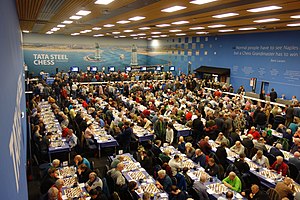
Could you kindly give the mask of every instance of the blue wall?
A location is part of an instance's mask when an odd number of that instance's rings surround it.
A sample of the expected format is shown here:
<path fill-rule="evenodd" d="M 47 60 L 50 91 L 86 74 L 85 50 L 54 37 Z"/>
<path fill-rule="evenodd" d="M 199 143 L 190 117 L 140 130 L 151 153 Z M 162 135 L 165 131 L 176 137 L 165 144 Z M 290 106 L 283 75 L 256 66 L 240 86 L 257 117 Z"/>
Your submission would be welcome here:
<path fill-rule="evenodd" d="M 276 32 L 249 34 L 231 35 L 200 37 L 193 37 L 171 38 L 149 43 L 149 48 L 154 48 L 148 53 L 163 52 L 158 55 L 154 55 L 153 57 L 167 60 L 172 62 L 177 68 L 181 68 L 183 72 L 187 72 L 188 61 L 192 61 L 192 68 L 195 69 L 203 65 L 226 68 L 231 69 L 231 82 L 235 88 L 244 85 L 247 91 L 250 91 L 250 78 L 254 77 L 258 79 L 256 91 L 259 94 L 261 81 L 266 81 L 270 83 L 269 90 L 274 87 L 278 95 L 285 94 L 289 99 L 293 94 L 300 98 L 300 31 L 288 31 L 286 32 Z"/>
<path fill-rule="evenodd" d="M 0 141 L 1 163 L 0 178 L 1 176 L 1 185 L 0 189 L 1 199 L 22 200 L 28 199 L 27 191 L 26 170 L 26 123 L 25 118 L 21 118 L 22 113 L 25 114 L 24 84 L 23 73 L 23 57 L 21 47 L 21 33 L 19 27 L 19 23 L 16 8 L 15 1 L 9 0 L 0 0 L 0 12 L 2 16 L 0 19 L 0 41 L 1 45 L 0 50 L 1 69 L 0 78 L 0 95 L 0 117 L 1 121 L 0 130 Z"/>

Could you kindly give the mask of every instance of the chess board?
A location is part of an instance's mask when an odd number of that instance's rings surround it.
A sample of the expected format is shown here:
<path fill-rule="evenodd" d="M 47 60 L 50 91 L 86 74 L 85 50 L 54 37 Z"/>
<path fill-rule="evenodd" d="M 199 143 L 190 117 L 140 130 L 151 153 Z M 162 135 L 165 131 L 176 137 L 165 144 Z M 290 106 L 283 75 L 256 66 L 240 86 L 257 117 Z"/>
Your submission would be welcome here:
<path fill-rule="evenodd" d="M 126 164 L 125 165 L 124 171 L 132 171 L 138 169 L 137 165 L 133 162 L 128 162 L 130 163 Z"/>
<path fill-rule="evenodd" d="M 259 172 L 259 174 L 269 179 L 275 180 L 278 176 L 278 175 L 268 170 L 264 170 L 264 171 Z"/>
<path fill-rule="evenodd" d="M 72 177 L 63 179 L 64 181 L 64 186 L 69 187 L 69 186 L 73 186 L 77 181 L 77 179 L 75 177 Z"/>
<path fill-rule="evenodd" d="M 248 161 L 245 162 L 250 166 L 248 167 L 255 169 L 259 168 L 259 165 L 256 164 L 252 162 Z"/>
<path fill-rule="evenodd" d="M 69 198 L 74 199 L 72 198 L 80 197 L 82 191 L 80 187 L 77 187 L 73 188 L 69 188 L 65 190 L 65 195 Z"/>
<path fill-rule="evenodd" d="M 182 163 L 183 167 L 186 167 L 190 169 L 195 167 L 193 166 L 195 166 L 193 162 L 189 160 L 184 161 Z"/>
<path fill-rule="evenodd" d="M 151 184 L 147 184 L 145 187 L 144 192 L 147 192 L 151 194 L 155 194 L 155 193 L 159 192 L 159 190 L 154 184 L 150 183 Z"/>
<path fill-rule="evenodd" d="M 215 193 L 218 194 L 224 193 L 228 191 L 228 189 L 224 184 L 218 183 L 214 183 L 216 184 L 211 184 L 207 186 L 207 187 Z"/>
<path fill-rule="evenodd" d="M 73 167 L 65 167 L 60 169 L 59 170 L 59 176 L 62 176 L 63 178 L 67 177 L 74 176 L 75 172 L 76 174 L 76 169 Z"/>
<path fill-rule="evenodd" d="M 295 190 L 296 192 L 300 192 L 300 185 L 296 184 L 295 186 Z"/>
<path fill-rule="evenodd" d="M 128 175 L 130 178 L 135 180 L 146 179 L 146 177 L 144 173 L 140 171 L 135 171 L 137 172 L 129 172 Z"/>
<path fill-rule="evenodd" d="M 52 141 L 49 145 L 49 147 L 51 147 L 55 148 L 56 147 L 60 147 L 64 145 L 64 142 L 60 141 Z"/>
<path fill-rule="evenodd" d="M 211 177 L 204 171 L 198 170 L 199 171 L 194 171 L 193 173 L 199 180 L 203 173 L 204 174 L 205 174 L 207 178 Z"/>

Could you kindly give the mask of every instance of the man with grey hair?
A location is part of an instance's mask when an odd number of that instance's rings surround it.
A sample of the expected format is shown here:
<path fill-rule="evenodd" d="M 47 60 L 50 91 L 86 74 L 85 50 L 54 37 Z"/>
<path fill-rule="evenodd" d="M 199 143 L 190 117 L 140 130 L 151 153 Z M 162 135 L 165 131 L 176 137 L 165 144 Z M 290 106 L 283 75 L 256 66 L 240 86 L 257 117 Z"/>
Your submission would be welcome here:
<path fill-rule="evenodd" d="M 241 180 L 239 178 L 234 172 L 230 172 L 228 176 L 222 180 L 222 183 L 227 187 L 237 192 L 241 192 L 242 186 Z"/>
<path fill-rule="evenodd" d="M 282 146 L 280 143 L 278 143 L 275 145 L 276 146 L 271 148 L 269 153 L 276 157 L 279 156 L 284 157 L 283 153 L 281 152 Z"/>
<path fill-rule="evenodd" d="M 270 169 L 273 171 L 278 172 L 276 173 L 283 175 L 281 176 L 286 176 L 288 172 L 288 166 L 287 164 L 283 162 L 283 158 L 282 156 L 278 156 L 277 155 L 276 160 L 271 166 Z"/>
<path fill-rule="evenodd" d="M 158 177 L 156 183 L 156 185 L 158 189 L 162 189 L 166 191 L 169 195 L 171 192 L 172 181 L 171 178 L 167 175 L 165 170 L 159 170 L 158 173 Z"/>
<path fill-rule="evenodd" d="M 265 156 L 264 156 L 262 151 L 260 150 L 258 150 L 256 154 L 253 156 L 252 161 L 256 162 L 258 164 L 263 167 L 269 168 L 270 167 L 268 158 Z"/>
<path fill-rule="evenodd" d="M 122 173 L 121 173 L 124 168 L 125 167 L 123 162 L 121 162 L 117 164 L 117 167 L 112 169 L 107 172 L 108 175 L 112 177 L 113 180 L 115 181 L 116 185 L 121 187 L 125 186 L 126 182 L 124 177 L 123 177 Z"/>
<path fill-rule="evenodd" d="M 297 168 L 299 172 L 300 170 L 300 154 L 297 150 L 294 154 L 294 157 L 289 158 L 289 159 L 288 163 L 294 164 Z"/>
<path fill-rule="evenodd" d="M 85 184 L 86 188 L 88 192 L 93 189 L 102 190 L 103 186 L 103 182 L 102 181 L 97 175 L 95 172 L 91 172 L 89 175 L 89 179 Z"/>
<path fill-rule="evenodd" d="M 58 198 L 59 190 L 55 187 L 51 187 L 48 191 L 48 200 L 57 200 Z"/>
<path fill-rule="evenodd" d="M 209 200 L 209 199 L 206 186 L 205 187 L 205 183 L 207 180 L 207 175 L 204 173 L 202 173 L 200 177 L 200 181 L 196 181 L 193 186 L 193 188 L 197 193 L 199 197 L 199 199 L 204 200 Z"/>
<path fill-rule="evenodd" d="M 244 153 L 245 148 L 244 147 L 241 143 L 240 141 L 236 141 L 235 144 L 236 145 L 234 145 L 229 149 L 231 150 L 237 154 L 239 155 L 243 153 Z"/>

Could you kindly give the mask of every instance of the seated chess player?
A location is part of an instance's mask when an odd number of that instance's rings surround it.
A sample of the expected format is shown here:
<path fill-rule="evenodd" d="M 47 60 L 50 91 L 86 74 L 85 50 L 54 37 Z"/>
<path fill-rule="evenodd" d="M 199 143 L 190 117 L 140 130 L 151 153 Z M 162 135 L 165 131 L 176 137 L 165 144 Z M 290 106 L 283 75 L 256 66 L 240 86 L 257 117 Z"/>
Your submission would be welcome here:
<path fill-rule="evenodd" d="M 242 186 L 241 180 L 239 178 L 234 172 L 230 172 L 228 176 L 222 180 L 223 184 L 229 188 L 237 192 L 241 192 Z"/>

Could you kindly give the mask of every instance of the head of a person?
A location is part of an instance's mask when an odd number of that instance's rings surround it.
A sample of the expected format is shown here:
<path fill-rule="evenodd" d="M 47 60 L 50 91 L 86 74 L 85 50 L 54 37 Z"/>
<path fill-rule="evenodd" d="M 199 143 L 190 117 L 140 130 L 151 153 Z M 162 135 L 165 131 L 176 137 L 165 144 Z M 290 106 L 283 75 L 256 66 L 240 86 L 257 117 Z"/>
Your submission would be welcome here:
<path fill-rule="evenodd" d="M 79 165 L 78 168 L 79 169 L 84 172 L 85 171 L 86 171 L 88 167 L 84 164 L 83 163 Z"/>
<path fill-rule="evenodd" d="M 287 177 L 285 177 L 283 181 L 286 185 L 289 185 L 293 183 L 293 180 L 291 178 Z"/>
<path fill-rule="evenodd" d="M 72 129 L 68 129 L 68 136 L 72 136 L 73 134 L 73 130 Z"/>
<path fill-rule="evenodd" d="M 300 156 L 300 154 L 297 150 L 294 154 L 295 159 L 296 158 L 299 158 Z"/>
<path fill-rule="evenodd" d="M 52 167 L 56 168 L 60 166 L 60 160 L 56 159 L 55 158 L 52 162 Z"/>
<path fill-rule="evenodd" d="M 236 176 L 235 172 L 230 172 L 228 176 L 230 180 L 234 181 L 232 180 L 234 180 Z"/>
<path fill-rule="evenodd" d="M 98 197 L 99 193 L 100 192 L 96 189 L 91 189 L 89 193 L 89 194 L 91 198 L 92 199 L 96 199 Z"/>
<path fill-rule="evenodd" d="M 263 137 L 260 137 L 258 141 L 260 143 L 264 143 L 265 141 Z"/>
<path fill-rule="evenodd" d="M 90 182 L 94 182 L 96 180 L 97 176 L 97 174 L 95 172 L 91 172 L 89 175 L 89 180 Z"/>
<path fill-rule="evenodd" d="M 74 158 L 74 162 L 77 163 L 83 162 L 82 161 L 83 159 L 81 155 L 76 155 Z"/>
<path fill-rule="evenodd" d="M 267 136 L 267 132 L 266 131 L 262 131 L 262 137 L 266 137 Z"/>
<path fill-rule="evenodd" d="M 59 191 L 56 187 L 51 187 L 48 191 L 48 199 L 51 200 L 57 200 L 58 199 L 58 195 Z"/>
<path fill-rule="evenodd" d="M 251 131 L 255 131 L 255 127 L 253 125 L 251 128 Z"/>
<path fill-rule="evenodd" d="M 177 162 L 178 160 L 179 162 L 180 156 L 176 154 L 174 157 L 174 158 Z"/>
<path fill-rule="evenodd" d="M 184 137 L 182 136 L 179 137 L 179 142 L 182 142 L 180 143 L 184 142 Z"/>
<path fill-rule="evenodd" d="M 283 162 L 283 157 L 282 156 L 278 156 L 276 157 L 277 163 L 278 164 L 282 164 Z"/>
<path fill-rule="evenodd" d="M 231 200 L 233 197 L 233 192 L 231 191 L 227 191 L 225 197 L 226 195 L 226 199 Z"/>
<path fill-rule="evenodd" d="M 133 181 L 131 181 L 128 183 L 128 187 L 129 191 L 133 191 L 138 188 L 138 186 L 137 182 Z"/>
<path fill-rule="evenodd" d="M 224 136 L 224 135 L 221 131 L 218 136 L 221 140 Z"/>
<path fill-rule="evenodd" d="M 189 169 L 188 167 L 185 167 L 182 169 L 183 173 L 187 173 Z"/>
<path fill-rule="evenodd" d="M 253 136 L 250 134 L 248 134 L 247 137 L 248 139 L 253 140 Z"/>
<path fill-rule="evenodd" d="M 208 164 L 209 166 L 213 166 L 215 164 L 215 160 L 213 158 L 209 158 L 208 160 Z"/>
<path fill-rule="evenodd" d="M 207 136 L 203 139 L 207 142 L 208 142 L 210 138 L 208 137 L 210 136 Z"/>
<path fill-rule="evenodd" d="M 241 153 L 239 156 L 240 159 L 244 161 L 246 156 L 245 153 Z"/>
<path fill-rule="evenodd" d="M 50 177 L 56 177 L 58 173 L 57 170 L 58 169 L 54 167 L 50 167 L 48 170 L 48 173 Z"/>
<path fill-rule="evenodd" d="M 186 150 L 190 150 L 192 148 L 192 144 L 189 142 L 188 141 L 185 145 Z"/>
<path fill-rule="evenodd" d="M 241 142 L 240 141 L 236 141 L 235 144 L 236 147 L 241 147 Z"/>
<path fill-rule="evenodd" d="M 63 179 L 57 179 L 55 183 L 55 187 L 59 190 L 61 190 L 62 186 L 63 188 L 64 183 Z"/>
<path fill-rule="evenodd" d="M 116 168 L 118 171 L 122 171 L 123 170 L 125 166 L 123 162 L 119 162 L 121 163 L 118 163 Z"/>
<path fill-rule="evenodd" d="M 199 156 L 199 155 L 203 154 L 202 153 L 201 149 L 196 149 L 195 151 L 195 155 Z"/>
<path fill-rule="evenodd" d="M 164 150 L 164 154 L 168 156 L 171 154 L 171 153 L 170 149 L 167 148 Z"/>
<path fill-rule="evenodd" d="M 151 196 L 150 193 L 146 192 L 143 194 L 143 198 L 141 199 L 146 200 L 150 200 Z"/>
<path fill-rule="evenodd" d="M 158 172 L 158 176 L 160 179 L 164 179 L 166 175 L 166 171 L 164 170 L 159 170 Z"/>
<path fill-rule="evenodd" d="M 207 175 L 204 173 L 202 173 L 200 177 L 200 182 L 205 183 L 207 180 Z"/>
<path fill-rule="evenodd" d="M 118 159 L 120 162 L 124 161 L 125 157 L 124 155 L 120 155 L 118 158 Z"/>
<path fill-rule="evenodd" d="M 279 143 L 277 143 L 275 147 L 278 149 L 282 149 L 282 145 Z"/>
<path fill-rule="evenodd" d="M 255 184 L 251 186 L 251 190 L 252 194 L 256 194 L 259 190 L 259 186 Z"/>
<path fill-rule="evenodd" d="M 262 158 L 263 154 L 264 153 L 260 150 L 258 150 L 256 154 L 257 158 L 260 159 Z"/>
<path fill-rule="evenodd" d="M 224 148 L 228 145 L 224 142 L 221 142 L 220 146 Z"/>
<path fill-rule="evenodd" d="M 160 141 L 162 140 L 156 140 L 155 143 L 156 146 L 160 147 L 162 142 Z"/>

